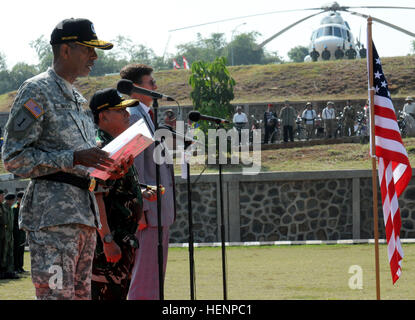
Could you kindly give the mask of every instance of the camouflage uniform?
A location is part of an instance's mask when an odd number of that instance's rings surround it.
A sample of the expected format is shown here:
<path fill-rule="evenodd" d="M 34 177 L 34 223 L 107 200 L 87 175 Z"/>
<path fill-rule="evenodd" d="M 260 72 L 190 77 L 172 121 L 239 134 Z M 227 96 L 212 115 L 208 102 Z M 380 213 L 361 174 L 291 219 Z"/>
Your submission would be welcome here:
<path fill-rule="evenodd" d="M 6 205 L 0 203 L 0 265 L 0 271 L 5 273 L 9 273 L 14 272 L 13 247 L 13 220 L 11 208 Z"/>
<path fill-rule="evenodd" d="M 24 247 L 26 240 L 26 234 L 24 230 L 19 230 L 18 221 L 19 212 L 20 208 L 20 202 L 18 201 L 12 206 L 13 220 L 14 221 L 13 226 L 14 249 L 13 253 L 14 257 L 14 271 L 20 271 L 23 269 L 24 259 Z"/>
<path fill-rule="evenodd" d="M 87 269 L 91 270 L 96 234 L 96 227 L 101 227 L 96 199 L 93 193 L 70 184 L 35 178 L 61 171 L 85 178 L 88 174 L 85 167 L 72 165 L 74 151 L 88 149 L 95 146 L 95 128 L 92 118 L 81 106 L 87 101 L 73 88 L 55 73 L 50 67 L 47 71 L 24 82 L 19 89 L 10 112 L 10 116 L 5 128 L 5 138 L 2 154 L 5 168 L 16 175 L 31 179 L 21 204 L 19 220 L 19 228 L 27 231 L 31 255 L 32 280 L 35 286 L 38 298 L 64 299 L 90 298 L 90 284 L 88 277 L 80 277 Z M 51 276 L 50 267 L 57 264 L 63 268 L 63 287 L 58 290 L 50 290 L 48 283 Z M 88 243 L 79 243 L 82 239 Z M 57 259 L 58 253 L 61 258 Z"/>
<path fill-rule="evenodd" d="M 102 241 L 97 241 L 93 263 L 92 276 L 92 300 L 126 300 L 130 283 L 135 251 L 138 246 L 138 242 L 135 236 L 142 210 L 142 201 L 141 190 L 138 179 L 138 173 L 133 165 L 124 177 L 116 180 L 112 184 L 108 193 L 104 194 L 104 199 L 107 221 L 115 242 L 120 247 L 122 256 L 120 260 L 116 263 L 108 263 L 104 253 Z M 103 146 L 109 143 L 113 139 L 107 132 L 98 129 L 97 142 Z"/>
<path fill-rule="evenodd" d="M 350 136 L 354 136 L 354 125 L 356 114 L 354 107 L 352 106 L 346 105 L 343 110 L 344 122 L 344 136 L 349 136 L 349 128 L 350 130 Z"/>

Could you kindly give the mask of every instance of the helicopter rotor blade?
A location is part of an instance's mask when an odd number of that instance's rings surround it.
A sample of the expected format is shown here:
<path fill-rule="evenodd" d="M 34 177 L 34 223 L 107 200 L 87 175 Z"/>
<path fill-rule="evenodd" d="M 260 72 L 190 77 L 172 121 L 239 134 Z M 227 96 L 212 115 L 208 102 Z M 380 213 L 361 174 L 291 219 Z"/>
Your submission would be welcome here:
<path fill-rule="evenodd" d="M 285 28 L 280 31 L 264 41 L 258 45 L 258 49 L 263 47 L 268 43 L 283 33 L 287 31 L 296 25 L 310 18 L 325 12 L 326 11 L 322 11 L 308 16 L 299 20 Z"/>
<path fill-rule="evenodd" d="M 395 25 L 382 20 L 371 16 L 372 20 L 375 21 L 376 21 L 389 27 L 404 33 L 413 37 L 415 37 L 415 33 L 413 33 L 409 31 L 399 27 Z M 367 19 L 370 16 L 356 12 L 346 10 L 348 13 L 362 17 Z"/>
<path fill-rule="evenodd" d="M 168 32 L 172 32 L 203 26 L 213 24 L 230 21 L 241 19 L 244 19 L 259 16 L 268 15 L 278 13 L 283 13 L 300 11 L 309 10 L 321 10 L 321 8 L 308 8 L 304 9 L 300 9 L 286 10 L 269 12 L 250 15 L 231 18 L 213 21 L 195 25 L 187 26 L 185 27 L 168 30 Z"/>
<path fill-rule="evenodd" d="M 359 8 L 363 8 L 376 9 L 380 8 L 381 9 L 415 9 L 415 7 L 406 7 L 388 6 L 352 6 L 348 7 L 344 7 L 346 10 L 350 8 L 354 9 Z"/>

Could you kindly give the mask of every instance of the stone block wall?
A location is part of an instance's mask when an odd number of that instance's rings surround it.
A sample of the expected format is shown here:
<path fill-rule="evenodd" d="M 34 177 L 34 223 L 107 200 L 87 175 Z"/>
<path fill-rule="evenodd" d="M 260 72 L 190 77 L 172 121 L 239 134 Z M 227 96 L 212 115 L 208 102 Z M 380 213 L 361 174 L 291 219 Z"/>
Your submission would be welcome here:
<path fill-rule="evenodd" d="M 249 176 L 235 173 L 223 173 L 223 197 L 225 241 L 237 242 L 246 241 L 270 241 L 367 239 L 373 239 L 372 179 L 370 170 L 340 170 L 342 171 L 302 172 L 272 172 Z M 195 243 L 221 241 L 221 206 L 218 174 L 205 174 L 194 184 L 197 176 L 191 176 L 192 186 L 192 204 L 193 234 Z M 171 243 L 187 243 L 189 238 L 187 181 L 176 175 L 177 219 L 170 229 Z M 399 199 L 402 221 L 401 238 L 415 238 L 415 177 Z M 28 181 L 15 179 L 10 175 L 5 175 L 0 181 L 0 188 L 12 192 L 24 189 Z M 380 192 L 378 190 L 378 221 L 379 237 L 384 240 L 385 236 Z"/>

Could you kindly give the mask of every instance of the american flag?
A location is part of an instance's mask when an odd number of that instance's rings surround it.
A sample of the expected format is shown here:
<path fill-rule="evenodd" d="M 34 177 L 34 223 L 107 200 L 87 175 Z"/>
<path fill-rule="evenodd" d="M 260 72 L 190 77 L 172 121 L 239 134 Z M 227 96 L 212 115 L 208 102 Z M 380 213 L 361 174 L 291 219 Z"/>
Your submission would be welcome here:
<path fill-rule="evenodd" d="M 389 260 L 393 284 L 397 281 L 401 274 L 402 259 L 404 255 L 400 240 L 401 218 L 399 207 L 398 199 L 407 186 L 412 176 L 412 172 L 407 153 L 402 141 L 393 104 L 391 98 L 386 79 L 382 70 L 381 62 L 373 42 L 373 58 L 374 86 L 375 92 L 374 96 L 375 136 L 375 153 L 378 159 L 378 171 L 381 194 Z"/>

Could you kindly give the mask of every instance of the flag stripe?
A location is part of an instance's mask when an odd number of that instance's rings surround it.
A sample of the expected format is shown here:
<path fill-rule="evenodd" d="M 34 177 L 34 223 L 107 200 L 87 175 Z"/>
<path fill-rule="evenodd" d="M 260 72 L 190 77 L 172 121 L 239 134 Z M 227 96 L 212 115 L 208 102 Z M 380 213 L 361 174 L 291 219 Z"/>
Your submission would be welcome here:
<path fill-rule="evenodd" d="M 374 98 L 375 151 L 378 158 L 378 172 L 381 195 L 386 237 L 388 245 L 388 254 L 393 284 L 397 281 L 401 274 L 402 259 L 404 255 L 400 241 L 401 217 L 398 198 L 403 192 L 407 186 L 412 176 L 412 170 L 405 147 L 403 146 L 395 111 L 390 95 L 386 79 L 384 75 L 379 57 L 373 42 L 373 58 L 374 86 L 376 90 Z M 368 66 L 370 61 L 368 56 Z"/>

